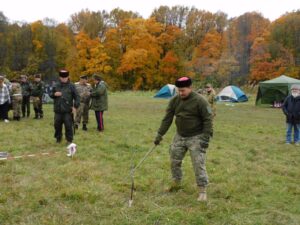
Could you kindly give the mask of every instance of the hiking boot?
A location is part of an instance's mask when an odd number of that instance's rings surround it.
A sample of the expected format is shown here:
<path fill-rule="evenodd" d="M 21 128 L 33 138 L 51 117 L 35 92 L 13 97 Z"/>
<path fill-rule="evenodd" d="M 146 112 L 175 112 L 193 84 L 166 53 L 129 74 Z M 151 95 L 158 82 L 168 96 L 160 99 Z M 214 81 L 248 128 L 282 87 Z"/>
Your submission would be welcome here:
<path fill-rule="evenodd" d="M 87 131 L 87 127 L 86 124 L 83 124 L 82 130 Z"/>
<path fill-rule="evenodd" d="M 199 195 L 197 201 L 204 202 L 208 201 L 207 200 L 206 187 L 199 187 L 200 191 L 199 190 Z"/>
<path fill-rule="evenodd" d="M 61 141 L 61 138 L 57 138 L 56 141 L 56 143 L 61 143 L 62 139 Z"/>
<path fill-rule="evenodd" d="M 181 189 L 182 189 L 181 183 L 180 181 L 176 181 L 174 180 L 171 184 L 169 188 L 166 189 L 167 192 L 176 192 L 180 190 Z"/>

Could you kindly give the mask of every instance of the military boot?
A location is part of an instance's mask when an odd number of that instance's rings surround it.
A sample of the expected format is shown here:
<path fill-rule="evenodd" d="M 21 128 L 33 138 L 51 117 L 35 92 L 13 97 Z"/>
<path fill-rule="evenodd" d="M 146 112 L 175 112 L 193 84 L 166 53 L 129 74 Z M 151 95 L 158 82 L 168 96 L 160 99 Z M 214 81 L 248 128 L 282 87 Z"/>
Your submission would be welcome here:
<path fill-rule="evenodd" d="M 170 186 L 171 187 L 169 187 L 165 190 L 168 192 L 175 192 L 180 190 L 181 188 L 182 190 L 181 182 L 179 181 L 173 180 L 173 181 Z"/>
<path fill-rule="evenodd" d="M 87 131 L 87 127 L 86 124 L 83 124 L 82 130 Z"/>
<path fill-rule="evenodd" d="M 197 201 L 206 202 L 207 200 L 206 187 L 202 187 L 200 186 L 199 188 L 200 192 L 199 190 L 199 195 Z"/>

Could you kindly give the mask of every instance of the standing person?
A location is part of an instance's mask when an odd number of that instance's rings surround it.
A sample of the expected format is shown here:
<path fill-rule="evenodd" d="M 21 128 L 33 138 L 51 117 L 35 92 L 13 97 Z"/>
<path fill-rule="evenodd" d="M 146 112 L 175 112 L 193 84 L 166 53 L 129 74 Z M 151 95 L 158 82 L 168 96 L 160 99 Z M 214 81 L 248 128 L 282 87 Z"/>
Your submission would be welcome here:
<path fill-rule="evenodd" d="M 21 75 L 21 79 L 22 97 L 22 117 L 26 117 L 25 116 L 29 117 L 30 115 L 30 97 L 32 88 L 31 83 L 30 84 L 26 75 Z"/>
<path fill-rule="evenodd" d="M 216 115 L 216 103 L 215 99 L 216 95 L 215 91 L 212 86 L 212 85 L 208 83 L 208 84 L 205 85 L 205 96 L 208 102 L 209 103 L 212 110 L 212 113 L 213 119 Z"/>
<path fill-rule="evenodd" d="M 292 140 L 292 130 L 294 127 L 294 144 L 299 146 L 300 142 L 300 85 L 292 85 L 291 88 L 291 93 L 284 101 L 282 108 L 283 111 L 286 116 L 286 144 L 291 144 Z"/>
<path fill-rule="evenodd" d="M 62 139 L 62 127 L 64 124 L 65 130 L 65 136 L 68 143 L 72 143 L 73 139 L 73 113 L 75 113 L 80 104 L 80 98 L 74 84 L 69 81 L 69 72 L 66 70 L 59 70 L 59 81 L 55 85 L 50 93 L 50 97 L 54 99 L 54 124 L 55 132 L 54 136 L 56 139 L 56 143 L 60 143 Z"/>
<path fill-rule="evenodd" d="M 92 99 L 90 108 L 95 111 L 95 114 L 97 122 L 97 130 L 100 132 L 104 131 L 104 127 L 103 114 L 108 108 L 108 104 L 107 87 L 106 83 L 105 83 L 99 75 L 94 75 L 93 78 L 94 82 L 94 86 L 91 92 L 91 99 Z"/>
<path fill-rule="evenodd" d="M 34 119 L 42 119 L 43 117 L 42 100 L 42 99 L 44 92 L 44 84 L 42 80 L 41 79 L 41 74 L 36 74 L 34 77 L 34 81 L 32 87 L 32 91 L 31 95 L 32 95 L 34 111 L 35 111 L 35 115 Z"/>
<path fill-rule="evenodd" d="M 171 99 L 167 108 L 166 113 L 162 121 L 153 144 L 157 145 L 161 142 L 162 138 L 168 130 L 172 123 L 174 115 L 176 117 L 175 124 L 176 122 L 177 132 L 173 140 L 170 150 L 171 171 L 173 180 L 172 186 L 168 189 L 170 192 L 179 190 L 181 187 L 182 171 L 181 169 L 182 161 L 188 149 L 189 150 L 195 174 L 197 184 L 199 188 L 199 192 L 198 201 L 207 201 L 206 189 L 208 182 L 208 176 L 207 176 L 205 163 L 206 159 L 206 149 L 208 148 L 210 136 L 212 132 L 212 113 L 208 102 L 203 97 L 192 90 L 192 80 L 188 77 L 182 77 L 176 80 L 175 84 L 178 89 L 178 95 L 177 95 Z"/>
<path fill-rule="evenodd" d="M 90 99 L 91 85 L 87 83 L 87 75 L 82 75 L 81 77 L 80 75 L 80 80 L 79 82 L 75 84 L 75 86 L 79 95 L 80 95 L 80 105 L 76 113 L 75 126 L 76 129 L 78 129 L 78 127 L 81 121 L 81 117 L 83 126 L 82 127 L 83 130 L 87 131 L 87 125 L 89 117 L 89 107 Z"/>
<path fill-rule="evenodd" d="M 0 119 L 2 119 L 7 123 L 9 122 L 8 118 L 8 114 L 9 106 L 11 100 L 10 99 L 10 95 L 8 87 L 4 84 L 4 77 L 2 76 L 0 76 Z"/>
<path fill-rule="evenodd" d="M 12 102 L 13 116 L 13 120 L 15 120 L 19 121 L 21 117 L 21 113 L 22 97 L 22 89 L 20 84 L 17 79 L 13 79 L 11 82 L 12 86 L 11 97 L 12 95 Z"/>

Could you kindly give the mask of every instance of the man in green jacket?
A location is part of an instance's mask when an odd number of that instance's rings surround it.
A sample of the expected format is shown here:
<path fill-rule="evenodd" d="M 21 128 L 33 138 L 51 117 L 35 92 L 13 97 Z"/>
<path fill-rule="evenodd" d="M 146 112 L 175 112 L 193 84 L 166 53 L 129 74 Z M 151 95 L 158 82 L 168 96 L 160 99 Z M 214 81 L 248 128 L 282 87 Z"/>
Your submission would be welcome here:
<path fill-rule="evenodd" d="M 107 87 L 106 83 L 105 83 L 99 75 L 94 75 L 93 78 L 94 82 L 94 86 L 91 92 L 91 106 L 90 108 L 95 111 L 95 114 L 97 122 L 97 130 L 100 132 L 104 131 L 104 127 L 103 114 L 108 108 L 108 104 Z"/>
<path fill-rule="evenodd" d="M 54 119 L 54 124 L 55 132 L 54 136 L 56 139 L 56 143 L 60 143 L 62 139 L 62 127 L 64 123 L 65 129 L 65 136 L 68 143 L 72 143 L 73 139 L 73 128 L 72 130 L 73 124 L 73 114 L 80 105 L 80 97 L 76 89 L 74 84 L 69 81 L 69 72 L 66 70 L 59 70 L 59 81 L 55 85 L 50 93 L 50 97 L 54 99 L 54 110 L 55 114 Z"/>
<path fill-rule="evenodd" d="M 167 108 L 165 116 L 162 121 L 156 137 L 154 141 L 154 145 L 158 145 L 169 128 L 171 126 L 174 115 L 176 117 L 175 124 L 176 122 L 177 132 L 173 140 L 170 150 L 171 170 L 173 182 L 168 191 L 178 191 L 181 187 L 182 172 L 181 167 L 182 161 L 188 149 L 189 150 L 195 174 L 197 184 L 200 192 L 199 194 L 198 201 L 207 201 L 206 191 L 206 187 L 208 184 L 208 176 L 207 176 L 205 163 L 206 157 L 206 150 L 209 144 L 209 140 L 212 133 L 212 113 L 208 102 L 201 96 L 192 90 L 192 80 L 188 77 L 182 77 L 176 80 L 175 84 L 178 89 L 178 95 L 171 99 Z"/>

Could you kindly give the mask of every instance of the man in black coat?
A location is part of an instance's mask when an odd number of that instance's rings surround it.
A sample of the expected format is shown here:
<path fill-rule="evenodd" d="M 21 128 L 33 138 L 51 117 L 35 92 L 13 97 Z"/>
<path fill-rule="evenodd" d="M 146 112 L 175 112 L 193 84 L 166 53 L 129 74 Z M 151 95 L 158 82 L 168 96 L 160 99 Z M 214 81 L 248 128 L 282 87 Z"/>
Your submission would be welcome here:
<path fill-rule="evenodd" d="M 300 143 L 300 85 L 292 85 L 291 90 L 291 94 L 287 97 L 286 98 L 283 104 L 282 109 L 284 113 L 286 116 L 287 129 L 286 130 L 286 144 L 291 144 L 292 140 L 292 130 L 294 127 L 294 141 L 295 145 L 299 145 Z"/>

